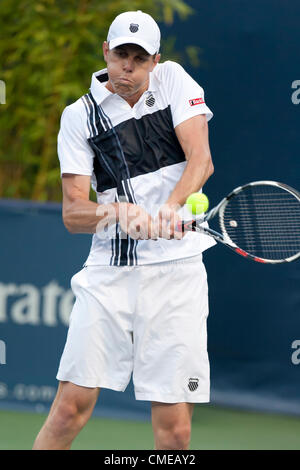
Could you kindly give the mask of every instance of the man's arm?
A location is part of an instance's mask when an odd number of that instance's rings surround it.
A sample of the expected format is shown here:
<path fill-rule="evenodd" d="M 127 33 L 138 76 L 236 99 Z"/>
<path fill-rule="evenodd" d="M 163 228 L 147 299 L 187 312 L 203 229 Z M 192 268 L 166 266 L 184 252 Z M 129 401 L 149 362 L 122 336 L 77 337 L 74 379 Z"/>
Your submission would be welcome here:
<path fill-rule="evenodd" d="M 118 204 L 114 203 L 104 205 L 100 205 L 94 202 L 89 200 L 90 188 L 90 176 L 79 175 L 75 174 L 69 174 L 65 173 L 62 177 L 63 205 L 63 220 L 65 225 L 69 232 L 74 233 L 96 233 L 96 230 L 102 230 L 105 226 L 115 223 L 118 216 Z"/>
<path fill-rule="evenodd" d="M 90 186 L 90 176 L 71 174 L 63 174 L 62 180 L 63 198 L 63 220 L 66 227 L 70 233 L 92 233 L 100 232 L 106 227 L 119 221 L 122 230 L 130 235 L 133 239 L 156 239 L 158 236 L 157 230 L 150 216 L 142 207 L 129 203 L 121 203 L 99 204 L 89 200 Z"/>
<path fill-rule="evenodd" d="M 164 205 L 160 210 L 158 220 L 159 233 L 161 237 L 168 238 L 175 238 L 179 239 L 183 237 L 183 233 L 179 235 L 175 228 L 180 219 L 176 211 L 185 204 L 187 198 L 191 193 L 199 191 L 214 171 L 209 145 L 207 120 L 205 115 L 197 115 L 179 124 L 175 129 L 176 134 L 179 141 L 184 152 L 187 162 L 185 169 L 180 179 Z"/>
<path fill-rule="evenodd" d="M 209 145 L 207 120 L 205 115 L 198 115 L 179 124 L 175 129 L 177 137 L 186 157 L 187 163 L 186 167 L 181 178 L 166 202 L 166 204 L 173 206 L 180 205 L 184 205 L 187 198 L 191 193 L 196 192 L 203 187 L 205 183 L 212 174 L 214 170 Z"/>

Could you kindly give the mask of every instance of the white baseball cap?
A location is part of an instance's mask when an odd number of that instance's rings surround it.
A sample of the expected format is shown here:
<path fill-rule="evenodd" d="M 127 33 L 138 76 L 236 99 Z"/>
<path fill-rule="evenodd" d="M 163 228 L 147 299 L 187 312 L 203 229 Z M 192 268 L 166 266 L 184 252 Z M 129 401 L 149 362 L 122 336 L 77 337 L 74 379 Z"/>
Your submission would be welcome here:
<path fill-rule="evenodd" d="M 152 55 L 159 52 L 160 44 L 160 30 L 154 19 L 149 15 L 139 10 L 137 11 L 131 11 L 119 14 L 114 20 L 111 25 L 108 32 L 107 40 L 109 44 L 109 49 L 112 49 L 123 44 L 131 43 L 139 45 Z"/>

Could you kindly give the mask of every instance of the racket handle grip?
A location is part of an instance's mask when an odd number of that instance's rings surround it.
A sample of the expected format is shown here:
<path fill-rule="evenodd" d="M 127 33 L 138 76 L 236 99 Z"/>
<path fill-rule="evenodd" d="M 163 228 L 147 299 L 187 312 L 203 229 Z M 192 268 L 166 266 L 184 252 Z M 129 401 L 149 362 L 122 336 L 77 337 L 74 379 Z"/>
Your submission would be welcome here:
<path fill-rule="evenodd" d="M 178 232 L 183 232 L 184 230 L 184 221 L 180 221 L 178 222 L 177 223 L 175 229 Z"/>
<path fill-rule="evenodd" d="M 176 226 L 176 231 L 182 232 L 191 231 L 196 231 L 197 224 L 196 220 L 185 221 L 183 220 L 181 221 L 179 221 Z"/>

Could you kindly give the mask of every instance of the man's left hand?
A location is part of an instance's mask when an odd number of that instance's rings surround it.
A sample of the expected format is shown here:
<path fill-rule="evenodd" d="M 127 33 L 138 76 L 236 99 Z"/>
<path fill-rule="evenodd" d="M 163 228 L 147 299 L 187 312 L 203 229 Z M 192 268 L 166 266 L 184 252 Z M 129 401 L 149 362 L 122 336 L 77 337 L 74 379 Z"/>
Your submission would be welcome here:
<path fill-rule="evenodd" d="M 181 222 L 181 218 L 177 212 L 178 209 L 180 209 L 180 205 L 174 205 L 164 204 L 160 209 L 156 220 L 157 226 L 158 224 L 159 237 L 167 239 L 177 239 L 179 240 L 183 238 L 184 232 L 177 231 L 176 229 L 178 222 Z"/>

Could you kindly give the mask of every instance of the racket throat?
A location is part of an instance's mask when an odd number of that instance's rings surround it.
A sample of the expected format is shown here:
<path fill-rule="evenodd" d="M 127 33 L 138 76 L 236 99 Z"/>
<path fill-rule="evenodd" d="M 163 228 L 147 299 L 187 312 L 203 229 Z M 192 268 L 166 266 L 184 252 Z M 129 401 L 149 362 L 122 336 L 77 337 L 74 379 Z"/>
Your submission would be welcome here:
<path fill-rule="evenodd" d="M 211 236 L 216 240 L 234 249 L 238 248 L 232 241 L 229 237 L 224 236 L 219 233 L 208 227 L 202 227 L 197 225 L 196 228 L 196 230 L 197 232 L 206 233 L 206 234 Z"/>

